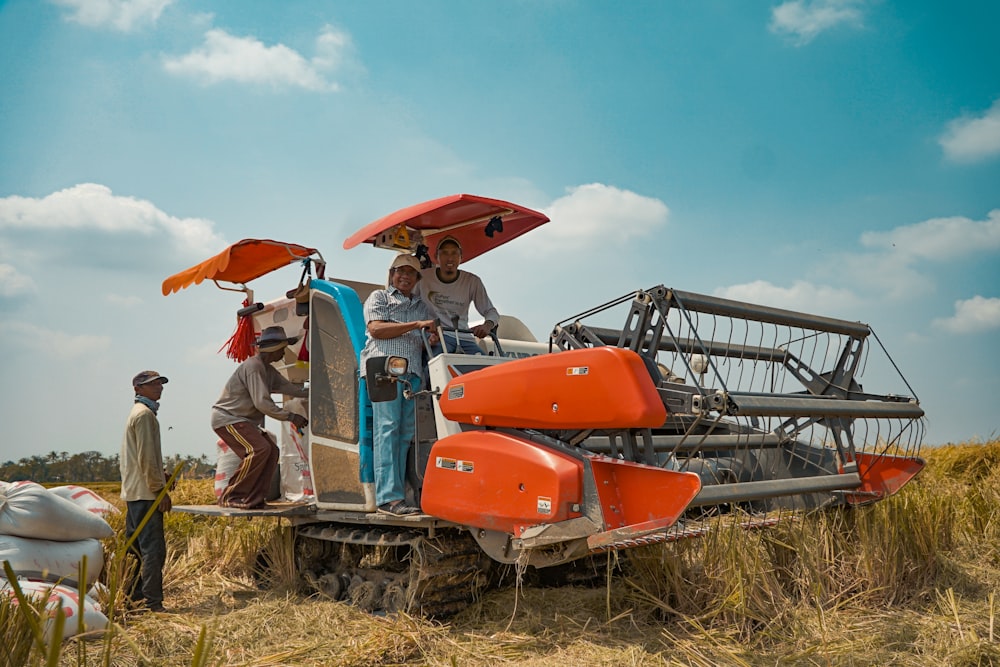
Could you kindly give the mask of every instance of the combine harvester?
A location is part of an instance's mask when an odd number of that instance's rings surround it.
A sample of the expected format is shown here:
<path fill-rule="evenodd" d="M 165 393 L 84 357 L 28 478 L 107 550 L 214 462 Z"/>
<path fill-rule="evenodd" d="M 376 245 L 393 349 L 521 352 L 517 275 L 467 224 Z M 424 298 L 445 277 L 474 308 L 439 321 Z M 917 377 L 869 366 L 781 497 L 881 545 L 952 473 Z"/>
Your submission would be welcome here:
<path fill-rule="evenodd" d="M 494 564 L 511 564 L 535 574 L 571 577 L 587 562 L 608 552 L 700 535 L 727 520 L 755 529 L 815 508 L 876 502 L 896 492 L 922 469 L 923 411 L 914 397 L 863 390 L 860 378 L 869 364 L 913 394 L 868 325 L 655 286 L 636 291 L 555 324 L 547 342 L 538 342 L 517 319 L 504 316 L 493 339 L 481 342 L 484 355 L 445 353 L 429 360 L 429 389 L 414 394 L 386 374 L 368 393 L 359 390 L 359 355 L 365 341 L 364 298 L 382 285 L 325 278 L 325 262 L 315 249 L 278 241 L 248 239 L 163 282 L 164 295 L 205 280 L 230 283 L 247 296 L 237 318 L 257 332 L 276 323 L 301 340 L 287 350 L 283 372 L 290 380 L 309 384 L 308 460 L 315 501 L 255 511 L 193 505 L 174 509 L 217 516 L 279 516 L 295 531 L 296 563 L 304 579 L 321 592 L 365 607 L 439 616 L 457 612 L 490 582 Z M 465 262 L 549 221 L 545 215 L 508 202 L 469 195 L 454 195 L 409 207 L 371 223 L 344 241 L 345 250 L 364 244 L 423 255 L 447 234 L 460 239 Z M 392 398 L 399 389 L 417 403 L 417 426 L 407 484 L 425 514 L 397 517 L 376 513 L 372 459 L 371 401 Z M 258 303 L 245 283 L 291 263 L 305 266 L 298 286 L 276 300 Z"/>

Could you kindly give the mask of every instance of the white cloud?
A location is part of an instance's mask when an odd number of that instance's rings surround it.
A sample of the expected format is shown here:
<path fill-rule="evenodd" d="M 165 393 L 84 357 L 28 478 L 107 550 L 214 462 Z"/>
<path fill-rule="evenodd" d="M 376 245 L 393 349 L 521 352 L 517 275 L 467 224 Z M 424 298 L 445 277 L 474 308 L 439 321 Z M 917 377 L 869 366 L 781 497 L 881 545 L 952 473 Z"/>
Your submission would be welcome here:
<path fill-rule="evenodd" d="M 988 252 L 1000 249 L 1000 208 L 989 211 L 986 220 L 976 221 L 961 216 L 934 218 L 915 224 L 898 227 L 886 232 L 864 232 L 861 237 L 861 243 L 864 247 L 879 249 L 898 256 L 907 261 L 924 260 L 941 261 L 954 260 L 979 252 Z"/>
<path fill-rule="evenodd" d="M 0 264 L 0 298 L 10 298 L 19 296 L 30 293 L 35 291 L 35 284 L 31 278 L 21 273 L 14 267 L 8 264 Z"/>
<path fill-rule="evenodd" d="M 192 77 L 207 85 L 228 81 L 251 84 L 264 84 L 275 88 L 297 87 L 313 91 L 338 91 L 338 83 L 326 80 L 325 73 L 341 69 L 351 58 L 352 42 L 349 35 L 330 26 L 325 26 L 317 38 L 315 55 L 310 61 L 294 50 L 282 44 L 267 46 L 254 37 L 236 37 L 220 29 L 206 31 L 204 45 L 180 57 L 163 57 L 165 71 L 175 75 Z"/>
<path fill-rule="evenodd" d="M 892 299 L 906 299 L 918 295 L 927 295 L 935 289 L 935 284 L 926 274 L 919 271 L 912 257 L 904 253 L 884 252 L 863 252 L 838 256 L 834 262 L 825 267 L 825 276 L 852 282 L 858 291 L 869 297 L 883 295 Z"/>
<path fill-rule="evenodd" d="M 174 0 L 51 0 L 56 4 L 73 10 L 68 19 L 86 26 L 97 28 L 109 27 L 124 32 L 129 32 L 142 26 L 154 24 L 164 10 Z"/>
<path fill-rule="evenodd" d="M 594 183 L 569 188 L 567 195 L 556 200 L 543 210 L 552 221 L 532 233 L 532 248 L 547 250 L 552 248 L 595 249 L 611 244 L 624 245 L 633 239 L 651 234 L 667 224 L 669 209 L 662 201 L 603 184 Z"/>
<path fill-rule="evenodd" d="M 312 60 L 312 64 L 316 69 L 335 71 L 343 67 L 348 61 L 350 56 L 353 52 L 353 44 L 349 34 L 326 25 L 316 40 L 316 53 Z"/>
<path fill-rule="evenodd" d="M 945 131 L 938 140 L 944 151 L 946 158 L 958 162 L 972 162 L 1000 155 L 1000 99 L 996 99 L 988 111 L 977 117 L 964 116 L 949 122 Z"/>
<path fill-rule="evenodd" d="M 864 231 L 859 240 L 862 250 L 837 255 L 819 270 L 826 280 L 851 281 L 859 291 L 869 295 L 879 293 L 893 299 L 907 299 L 931 293 L 936 288 L 931 273 L 931 264 L 944 264 L 972 258 L 1000 250 L 1000 209 L 993 209 L 984 220 L 978 221 L 961 216 L 929 219 L 912 225 L 903 225 L 887 231 Z"/>
<path fill-rule="evenodd" d="M 807 44 L 822 32 L 842 24 L 860 26 L 862 21 L 862 0 L 789 0 L 773 8 L 769 28 L 772 32 L 789 36 L 798 45 Z"/>
<path fill-rule="evenodd" d="M 952 333 L 967 334 L 1000 329 L 1000 298 L 986 298 L 978 295 L 970 299 L 957 301 L 954 305 L 956 311 L 952 317 L 935 319 L 932 325 Z"/>
<path fill-rule="evenodd" d="M 0 335 L 11 340 L 18 340 L 19 349 L 24 353 L 37 352 L 47 359 L 69 360 L 82 358 L 101 352 L 109 350 L 111 346 L 111 340 L 108 336 L 76 335 L 49 329 L 24 322 L 9 321 L 0 323 Z"/>
<path fill-rule="evenodd" d="M 160 240 L 165 236 L 167 244 L 185 255 L 205 255 L 218 250 L 225 243 L 214 230 L 211 221 L 194 218 L 177 218 L 160 211 L 150 201 L 114 195 L 108 186 L 90 183 L 84 183 L 38 198 L 15 196 L 0 198 L 0 232 L 27 232 L 33 234 L 71 230 L 82 231 L 95 231 L 107 234 L 135 234 Z"/>
<path fill-rule="evenodd" d="M 795 281 L 791 287 L 781 287 L 766 281 L 759 280 L 748 283 L 739 284 L 715 290 L 713 294 L 720 297 L 795 311 L 815 312 L 821 308 L 824 315 L 837 312 L 849 312 L 857 303 L 857 297 L 849 290 L 814 284 L 800 280 Z"/>

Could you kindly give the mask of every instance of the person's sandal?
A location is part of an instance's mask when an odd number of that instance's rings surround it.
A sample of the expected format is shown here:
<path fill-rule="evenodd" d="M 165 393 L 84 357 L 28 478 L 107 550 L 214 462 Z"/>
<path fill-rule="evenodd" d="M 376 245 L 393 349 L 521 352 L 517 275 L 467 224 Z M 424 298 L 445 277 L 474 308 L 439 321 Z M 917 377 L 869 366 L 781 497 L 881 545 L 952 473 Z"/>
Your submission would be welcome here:
<path fill-rule="evenodd" d="M 401 511 L 408 515 L 418 515 L 423 513 L 421 509 L 417 506 L 413 505 L 408 502 L 404 500 L 405 501 L 401 501 L 401 505 L 397 508 L 397 512 Z"/>
<path fill-rule="evenodd" d="M 409 505 L 402 500 L 398 500 L 378 506 L 377 511 L 380 513 L 392 516 L 406 516 L 420 513 L 419 509 Z"/>

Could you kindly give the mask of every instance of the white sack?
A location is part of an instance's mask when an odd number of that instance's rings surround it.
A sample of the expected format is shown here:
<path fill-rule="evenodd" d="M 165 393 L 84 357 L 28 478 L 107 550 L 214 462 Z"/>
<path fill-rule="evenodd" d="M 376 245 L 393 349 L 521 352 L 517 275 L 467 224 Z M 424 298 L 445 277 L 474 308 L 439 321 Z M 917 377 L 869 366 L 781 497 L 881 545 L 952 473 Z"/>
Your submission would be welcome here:
<path fill-rule="evenodd" d="M 49 488 L 50 492 L 70 501 L 89 512 L 105 517 L 110 514 L 121 512 L 116 506 L 103 498 L 95 492 L 87 488 L 75 484 Z"/>
<path fill-rule="evenodd" d="M 222 439 L 217 440 L 217 462 L 215 474 L 214 491 L 216 498 L 220 498 L 223 492 L 228 485 L 230 479 L 241 463 L 241 459 L 228 446 Z"/>
<path fill-rule="evenodd" d="M 61 541 L 73 541 L 91 538 L 102 539 L 114 535 L 113 528 L 100 516 L 92 513 L 53 493 L 36 483 L 24 481 L 4 484 L 0 489 L 0 534 L 37 539 Z"/>
<path fill-rule="evenodd" d="M 46 642 L 50 640 L 54 631 L 55 617 L 57 610 L 61 607 L 65 616 L 65 624 L 60 639 L 65 640 L 79 633 L 81 594 L 74 588 L 36 580 L 20 579 L 16 582 L 27 598 L 47 599 L 46 609 L 48 613 L 44 628 Z M 83 605 L 82 614 L 84 632 L 107 630 L 109 621 L 96 601 L 84 594 L 82 598 Z M 17 605 L 14 589 L 8 581 L 0 579 L 0 595 L 9 595 Z"/>
<path fill-rule="evenodd" d="M 301 436 L 290 422 L 282 422 L 279 463 L 280 471 L 282 497 L 286 500 L 294 502 L 306 501 L 311 502 L 316 500 L 311 477 L 308 455 L 308 430 Z M 308 418 L 306 400 L 301 398 L 286 400 L 283 407 L 292 412 Z"/>
<path fill-rule="evenodd" d="M 47 580 L 68 579 L 82 584 L 79 569 L 82 558 L 87 557 L 86 586 L 96 582 L 103 568 L 104 560 L 103 546 L 97 539 L 88 539 L 73 541 L 56 541 L 24 538 L 8 535 L 0 535 L 0 564 L 7 560 L 16 574 L 20 576 Z"/>

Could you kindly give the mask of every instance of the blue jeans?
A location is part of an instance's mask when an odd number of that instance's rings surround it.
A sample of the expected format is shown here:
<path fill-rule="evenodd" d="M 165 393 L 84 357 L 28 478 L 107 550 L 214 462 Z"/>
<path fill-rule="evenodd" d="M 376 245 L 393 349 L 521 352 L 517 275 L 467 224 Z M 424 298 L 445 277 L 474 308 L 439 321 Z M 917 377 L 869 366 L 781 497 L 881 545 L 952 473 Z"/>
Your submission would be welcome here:
<path fill-rule="evenodd" d="M 144 602 L 146 607 L 154 608 L 163 604 L 163 582 L 162 573 L 166 558 L 163 513 L 159 511 L 155 500 L 138 500 L 126 502 L 126 518 L 125 535 L 126 541 L 136 532 L 136 528 L 150 509 L 153 510 L 149 520 L 130 547 L 128 551 L 138 559 L 139 565 L 132 579 L 126 586 L 126 595 L 134 602 Z"/>
<path fill-rule="evenodd" d="M 374 470 L 375 474 L 376 504 L 380 506 L 384 504 L 405 498 L 405 480 L 407 455 L 415 430 L 415 401 L 403 399 L 403 385 L 400 384 L 395 400 L 373 403 Z M 421 384 L 420 377 L 413 373 L 407 373 L 402 377 L 410 383 L 410 387 L 414 392 L 419 390 Z"/>
<path fill-rule="evenodd" d="M 457 352 L 458 346 L 465 354 L 478 355 L 484 354 L 474 339 L 466 335 L 460 335 L 456 346 L 456 332 L 447 331 L 443 333 L 445 347 L 448 352 L 452 353 Z M 432 355 L 435 356 L 442 353 L 442 346 L 440 343 L 432 347 Z"/>

